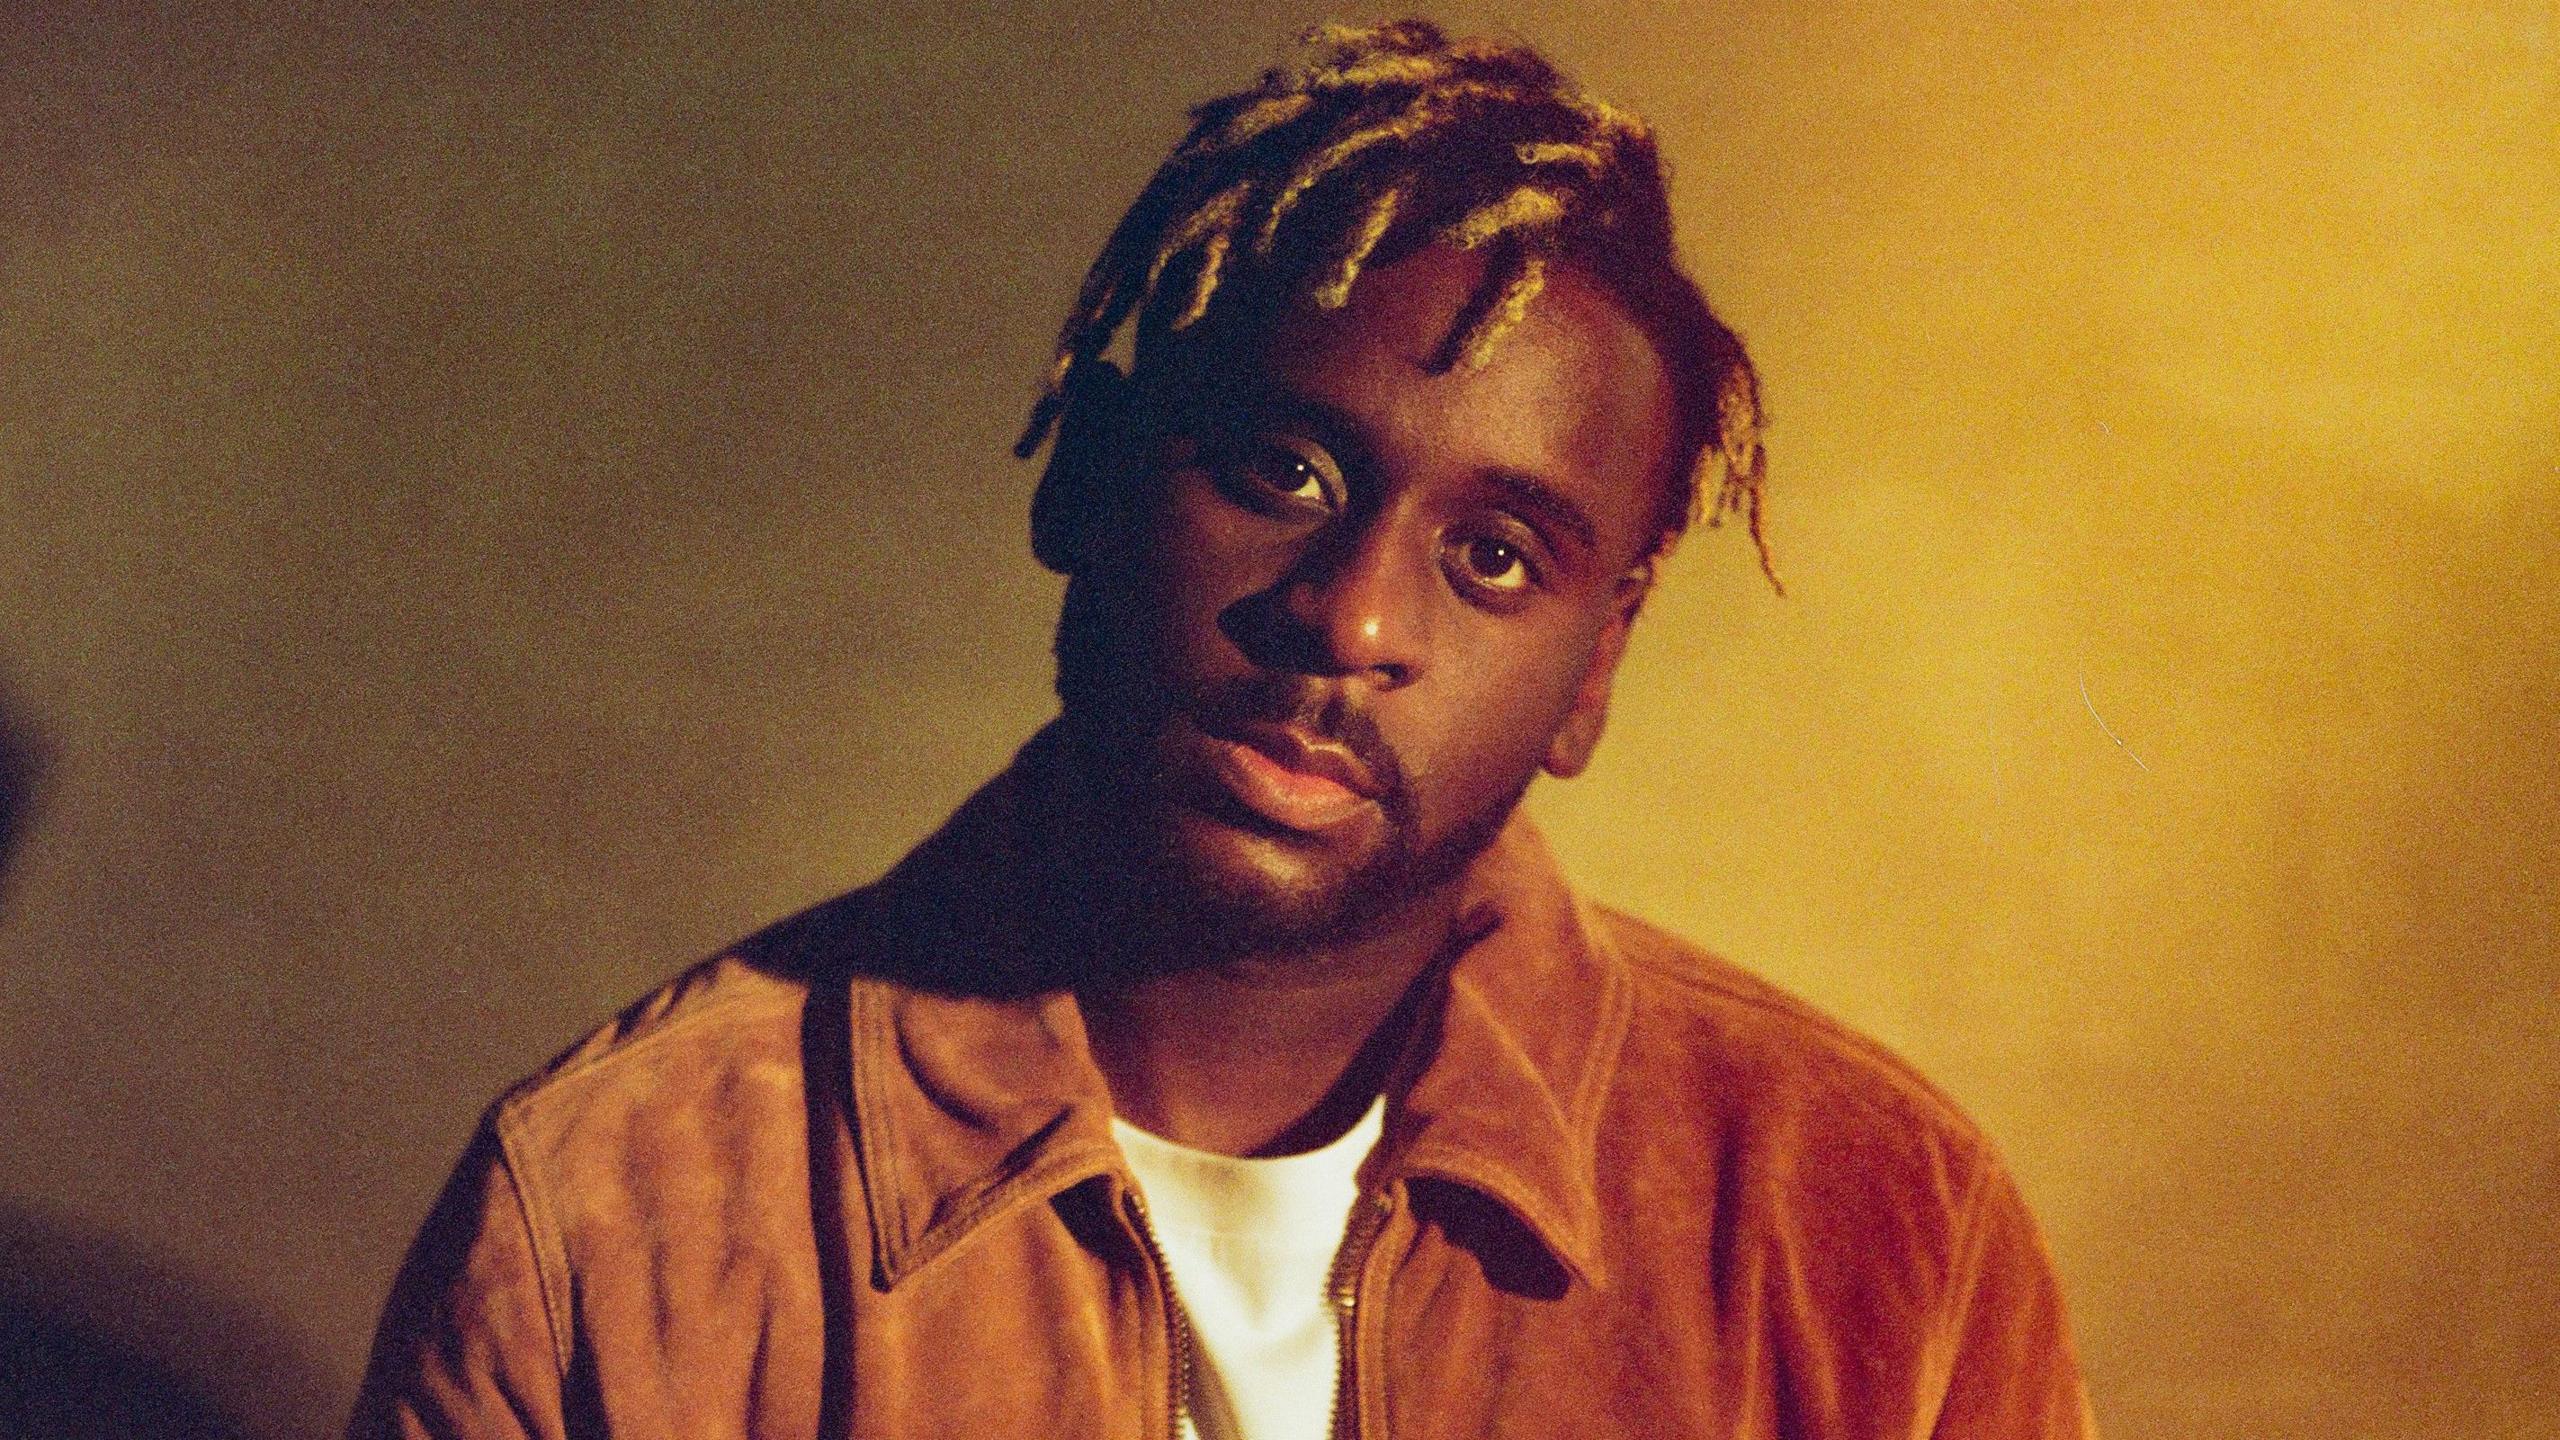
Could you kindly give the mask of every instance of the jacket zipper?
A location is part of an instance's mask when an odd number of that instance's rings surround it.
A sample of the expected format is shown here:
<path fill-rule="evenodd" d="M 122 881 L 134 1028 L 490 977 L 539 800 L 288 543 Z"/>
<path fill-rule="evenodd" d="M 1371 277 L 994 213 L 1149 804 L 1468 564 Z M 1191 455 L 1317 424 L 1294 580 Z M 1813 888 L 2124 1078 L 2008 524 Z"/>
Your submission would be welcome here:
<path fill-rule="evenodd" d="M 1142 1192 L 1132 1184 L 1127 1191 L 1136 1232 L 1156 1275 L 1166 1317 L 1169 1357 L 1169 1388 L 1165 1440 L 1180 1440 L 1182 1419 L 1187 1409 L 1192 1384 L 1193 1344 L 1188 1321 L 1181 1306 L 1171 1272 L 1155 1237 Z"/>
<path fill-rule="evenodd" d="M 1332 1417 L 1328 1429 L 1329 1440 L 1358 1440 L 1359 1410 L 1355 1364 L 1361 1279 L 1371 1252 L 1395 1206 L 1390 1194 L 1379 1192 L 1364 1197 L 1332 1265 L 1327 1288 L 1337 1321 L 1337 1374 Z"/>

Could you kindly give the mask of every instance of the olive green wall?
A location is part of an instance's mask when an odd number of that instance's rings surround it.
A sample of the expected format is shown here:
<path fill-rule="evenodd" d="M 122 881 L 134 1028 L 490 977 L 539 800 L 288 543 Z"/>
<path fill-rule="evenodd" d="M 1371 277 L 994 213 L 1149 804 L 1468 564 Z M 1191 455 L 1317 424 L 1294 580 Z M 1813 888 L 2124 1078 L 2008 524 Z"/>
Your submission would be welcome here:
<path fill-rule="evenodd" d="M 1248 78 L 1309 9 L 1068 3 L 959 17 L 919 4 L 826 19 L 714 19 L 633 5 L 596 20 L 479 6 L 131 22 L 19 5 L 0 27 L 0 680 L 49 777 L 0 895 L 0 1300 L 138 1356 L 261 1436 L 333 1424 L 397 1253 L 484 1101 L 630 995 L 752 925 L 875 873 L 1043 718 L 1053 583 L 1022 542 L 1029 474 L 1003 452 L 1084 260 L 1199 97 Z M 2560 859 L 2560 22 L 2549 2 L 2044 4 L 1445 8 L 1455 26 L 1518 30 L 1659 123 L 1698 268 L 1758 352 L 1775 409 L 1773 531 L 1793 597 L 1768 596 L 1734 533 L 1693 539 L 1642 626 L 1596 772 L 1533 803 L 1598 893 L 1711 943 L 1900 1046 L 2000 1135 L 2044 1217 L 2072 1296 L 2100 1415 L 2115 1437 L 2549 1436 L 2560 1399 L 2560 959 L 2553 944 Z"/>

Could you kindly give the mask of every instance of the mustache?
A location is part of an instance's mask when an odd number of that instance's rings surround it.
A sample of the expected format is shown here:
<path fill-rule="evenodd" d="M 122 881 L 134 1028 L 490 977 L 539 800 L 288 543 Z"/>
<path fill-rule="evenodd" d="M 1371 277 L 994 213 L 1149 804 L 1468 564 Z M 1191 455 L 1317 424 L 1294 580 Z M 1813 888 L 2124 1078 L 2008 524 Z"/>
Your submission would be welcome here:
<path fill-rule="evenodd" d="M 1370 712 L 1340 689 L 1311 676 L 1267 673 L 1219 683 L 1194 696 L 1188 708 L 1195 723 L 1211 732 L 1247 724 L 1287 726 L 1324 741 L 1340 744 L 1369 771 L 1384 792 L 1381 802 L 1393 815 L 1409 805 L 1408 773 L 1391 745 L 1383 738 Z"/>

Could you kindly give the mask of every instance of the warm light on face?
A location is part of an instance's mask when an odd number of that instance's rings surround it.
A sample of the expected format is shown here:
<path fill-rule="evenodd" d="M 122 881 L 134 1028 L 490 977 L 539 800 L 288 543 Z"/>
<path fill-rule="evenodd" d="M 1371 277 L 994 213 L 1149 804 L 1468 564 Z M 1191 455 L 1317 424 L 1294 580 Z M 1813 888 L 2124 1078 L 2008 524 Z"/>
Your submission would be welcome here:
<path fill-rule="evenodd" d="M 1255 334 L 1140 378 L 1160 407 L 1126 412 L 1138 462 L 1099 481 L 1088 504 L 1125 506 L 1125 517 L 1075 565 L 1057 644 L 1067 743 L 1108 816 L 1090 829 L 1129 837 L 1118 862 L 1176 903 L 1202 907 L 1193 929 L 1275 949 L 1330 943 L 1419 905 L 1494 836 L 1535 774 L 1578 772 L 1598 734 L 1627 609 L 1618 576 L 1649 541 L 1675 421 L 1664 367 L 1633 319 L 1599 287 L 1567 274 L 1537 298 L 1480 366 L 1446 368 L 1435 359 L 1479 288 L 1486 257 L 1436 245 L 1370 272 L 1340 309 L 1298 305 Z M 1292 792 L 1236 748 L 1256 725 L 1343 747 L 1375 784 L 1366 805 Z"/>

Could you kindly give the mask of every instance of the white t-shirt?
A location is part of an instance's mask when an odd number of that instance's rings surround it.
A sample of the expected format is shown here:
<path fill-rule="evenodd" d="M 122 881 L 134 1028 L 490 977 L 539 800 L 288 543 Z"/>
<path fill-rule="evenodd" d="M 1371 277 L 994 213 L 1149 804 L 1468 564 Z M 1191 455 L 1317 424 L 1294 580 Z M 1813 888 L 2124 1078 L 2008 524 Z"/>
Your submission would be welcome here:
<path fill-rule="evenodd" d="M 1204 1440 L 1323 1440 L 1331 1423 L 1339 1363 L 1337 1323 L 1326 1284 L 1357 1198 L 1356 1171 L 1382 1133 L 1383 1097 L 1349 1131 L 1323 1149 L 1286 1157 L 1241 1159 L 1198 1150 L 1162 1139 L 1115 1118 L 1112 1127 L 1146 1200 L 1150 1223 L 1197 1347 L 1182 1434 Z"/>

